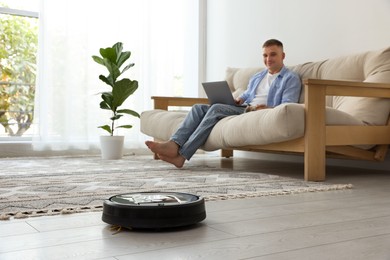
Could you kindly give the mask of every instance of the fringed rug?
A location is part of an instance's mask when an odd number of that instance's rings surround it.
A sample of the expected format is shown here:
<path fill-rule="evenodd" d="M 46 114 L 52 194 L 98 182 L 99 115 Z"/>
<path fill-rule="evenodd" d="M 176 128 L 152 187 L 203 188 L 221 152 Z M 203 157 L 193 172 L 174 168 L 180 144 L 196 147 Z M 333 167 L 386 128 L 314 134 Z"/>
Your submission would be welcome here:
<path fill-rule="evenodd" d="M 100 211 L 104 200 L 114 195 L 133 192 L 160 191 L 186 192 L 202 196 L 206 200 L 217 200 L 288 194 L 346 189 L 351 188 L 351 185 L 308 182 L 301 180 L 260 173 L 246 172 L 203 166 L 202 167 L 186 164 L 184 168 L 178 169 L 162 161 L 154 160 L 149 156 L 127 156 L 120 160 L 103 160 L 99 157 L 61 157 L 39 158 L 6 158 L 0 159 L 0 219 L 21 218 L 35 216 L 51 215 L 91 211 Z"/>

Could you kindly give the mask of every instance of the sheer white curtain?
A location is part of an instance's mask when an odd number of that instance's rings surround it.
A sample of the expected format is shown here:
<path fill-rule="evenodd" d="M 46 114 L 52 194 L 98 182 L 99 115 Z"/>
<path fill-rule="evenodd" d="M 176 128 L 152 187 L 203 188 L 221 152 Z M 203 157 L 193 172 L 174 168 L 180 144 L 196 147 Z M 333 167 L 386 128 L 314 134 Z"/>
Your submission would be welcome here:
<path fill-rule="evenodd" d="M 198 29 L 198 0 L 52 0 L 42 0 L 40 14 L 40 30 L 38 64 L 38 80 L 35 107 L 35 136 L 33 140 L 34 149 L 45 150 L 91 149 L 97 146 L 99 136 L 106 133 L 96 127 L 109 122 L 109 112 L 99 109 L 100 97 L 96 94 L 110 88 L 97 78 L 101 74 L 107 75 L 105 68 L 94 62 L 90 56 L 98 54 L 101 47 L 108 47 L 119 41 L 124 44 L 124 50 L 133 52 L 129 60 L 136 64 L 124 76 L 139 81 L 139 88 L 124 106 L 141 112 L 152 107 L 151 95 L 198 96 Z M 142 147 L 145 136 L 139 132 L 139 119 L 129 117 L 119 123 L 131 123 L 134 129 L 117 131 L 116 134 L 126 135 L 125 148 Z"/>

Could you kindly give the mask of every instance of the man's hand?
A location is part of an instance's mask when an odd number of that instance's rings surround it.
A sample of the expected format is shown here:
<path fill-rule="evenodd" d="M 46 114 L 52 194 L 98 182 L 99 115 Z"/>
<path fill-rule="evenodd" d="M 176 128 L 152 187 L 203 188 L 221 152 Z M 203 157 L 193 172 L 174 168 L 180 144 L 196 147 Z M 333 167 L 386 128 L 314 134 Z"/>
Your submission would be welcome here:
<path fill-rule="evenodd" d="M 238 105 L 242 105 L 244 102 L 244 100 L 240 98 L 236 98 L 238 99 L 235 99 L 235 103 Z"/>
<path fill-rule="evenodd" d="M 255 108 L 255 110 L 259 110 L 269 108 L 269 107 L 263 104 L 259 104 L 261 105 L 256 105 Z"/>
<path fill-rule="evenodd" d="M 246 112 L 256 111 L 259 110 L 269 108 L 269 107 L 263 104 L 259 104 L 261 105 L 249 106 L 247 107 L 245 111 Z"/>

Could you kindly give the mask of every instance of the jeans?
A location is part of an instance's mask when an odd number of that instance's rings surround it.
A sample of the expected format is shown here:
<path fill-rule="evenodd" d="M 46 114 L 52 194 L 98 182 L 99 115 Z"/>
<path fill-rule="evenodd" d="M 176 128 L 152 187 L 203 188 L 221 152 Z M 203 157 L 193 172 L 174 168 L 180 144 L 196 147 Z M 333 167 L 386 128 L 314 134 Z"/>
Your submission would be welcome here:
<path fill-rule="evenodd" d="M 198 148 L 202 146 L 206 141 L 213 128 L 218 122 L 220 120 L 228 116 L 243 114 L 246 108 L 236 106 L 221 104 L 208 105 L 204 104 L 195 104 L 185 118 L 180 127 L 170 139 L 179 145 L 179 154 L 188 160 L 194 155 Z"/>

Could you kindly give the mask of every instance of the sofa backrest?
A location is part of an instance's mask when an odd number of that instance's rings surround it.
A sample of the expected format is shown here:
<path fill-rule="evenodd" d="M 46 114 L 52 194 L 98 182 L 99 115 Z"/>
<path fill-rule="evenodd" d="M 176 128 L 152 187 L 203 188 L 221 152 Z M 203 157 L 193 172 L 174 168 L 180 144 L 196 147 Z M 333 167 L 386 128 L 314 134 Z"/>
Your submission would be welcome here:
<path fill-rule="evenodd" d="M 311 78 L 318 79 L 345 80 L 365 82 L 390 83 L 390 47 L 376 51 L 369 51 L 353 55 L 339 57 L 317 62 L 310 62 L 288 67 L 292 70 L 298 73 L 302 79 Z M 386 124 L 390 113 L 390 99 L 382 99 L 362 97 L 347 97 L 335 96 L 326 98 L 327 105 L 347 113 L 370 125 L 382 125 Z M 257 72 L 263 70 L 262 66 L 253 68 L 227 68 L 226 73 L 226 79 L 235 97 L 239 96 L 247 87 L 250 77 Z M 300 103 L 303 103 L 304 92 L 302 91 Z"/>

